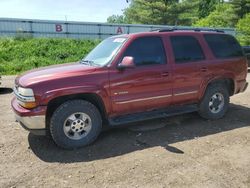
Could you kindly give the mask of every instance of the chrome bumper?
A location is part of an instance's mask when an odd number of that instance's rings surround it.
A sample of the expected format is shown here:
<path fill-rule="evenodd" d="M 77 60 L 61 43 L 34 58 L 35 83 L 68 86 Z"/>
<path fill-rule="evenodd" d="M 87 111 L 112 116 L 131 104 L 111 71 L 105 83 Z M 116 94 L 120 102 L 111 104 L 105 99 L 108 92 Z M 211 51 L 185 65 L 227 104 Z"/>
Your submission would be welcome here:
<path fill-rule="evenodd" d="M 23 117 L 19 116 L 16 114 L 15 113 L 15 117 L 18 122 L 22 124 L 22 126 L 25 126 L 23 127 L 29 130 L 44 129 L 46 128 L 45 120 L 45 116 L 31 116 Z"/>

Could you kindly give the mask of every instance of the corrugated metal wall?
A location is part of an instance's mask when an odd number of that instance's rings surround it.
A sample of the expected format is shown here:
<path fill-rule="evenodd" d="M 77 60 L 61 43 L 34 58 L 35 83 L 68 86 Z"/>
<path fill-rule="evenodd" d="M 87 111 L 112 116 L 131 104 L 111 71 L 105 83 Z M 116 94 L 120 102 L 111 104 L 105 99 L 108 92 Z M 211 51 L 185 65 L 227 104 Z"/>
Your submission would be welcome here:
<path fill-rule="evenodd" d="M 174 26 L 152 25 L 142 25 L 120 24 L 93 23 L 85 22 L 76 22 L 54 21 L 42 20 L 20 19 L 16 19 L 0 18 L 0 36 L 4 36 L 11 37 L 21 35 L 26 35 L 36 37 L 50 37 L 73 38 L 101 39 L 103 39 L 113 35 L 131 33 L 139 32 L 148 31 L 156 29 L 164 29 L 171 28 Z M 230 34 L 235 35 L 235 30 L 230 28 L 222 28 L 225 32 Z M 192 27 L 176 27 L 182 29 L 192 29 Z"/>

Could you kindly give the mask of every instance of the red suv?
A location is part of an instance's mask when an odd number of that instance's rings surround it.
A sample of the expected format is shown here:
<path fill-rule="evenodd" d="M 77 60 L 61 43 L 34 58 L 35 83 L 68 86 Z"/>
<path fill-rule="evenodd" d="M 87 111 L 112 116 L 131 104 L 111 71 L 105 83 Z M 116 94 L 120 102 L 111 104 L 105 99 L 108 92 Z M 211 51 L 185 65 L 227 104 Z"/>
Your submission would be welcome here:
<path fill-rule="evenodd" d="M 234 37 L 217 31 L 200 31 L 160 30 L 158 31 L 125 35 L 111 37 L 103 41 L 95 48 L 80 62 L 53 66 L 34 70 L 17 77 L 15 81 L 15 96 L 12 101 L 12 107 L 16 115 L 16 118 L 24 128 L 36 134 L 50 133 L 56 144 L 64 148 L 76 148 L 90 144 L 97 138 L 104 124 L 112 127 L 128 123 L 196 111 L 203 117 L 209 119 L 218 119 L 223 117 L 227 110 L 230 96 L 244 91 L 248 85 L 246 81 L 247 71 L 247 61 L 243 54 L 242 49 Z"/>

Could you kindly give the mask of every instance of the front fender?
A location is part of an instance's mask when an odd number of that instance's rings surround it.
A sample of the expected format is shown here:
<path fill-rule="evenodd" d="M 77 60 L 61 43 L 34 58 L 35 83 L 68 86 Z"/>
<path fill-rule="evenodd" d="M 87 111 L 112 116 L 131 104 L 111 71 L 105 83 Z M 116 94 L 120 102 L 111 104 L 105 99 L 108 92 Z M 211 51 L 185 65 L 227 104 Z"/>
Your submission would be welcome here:
<path fill-rule="evenodd" d="M 43 95 L 42 96 L 40 101 L 40 105 L 47 105 L 50 101 L 59 97 L 67 96 L 71 95 L 84 94 L 95 94 L 99 96 L 102 100 L 104 105 L 105 105 L 106 110 L 109 111 L 110 107 L 109 96 L 106 90 L 97 86 L 73 86 L 71 87 L 61 88 L 48 91 Z"/>

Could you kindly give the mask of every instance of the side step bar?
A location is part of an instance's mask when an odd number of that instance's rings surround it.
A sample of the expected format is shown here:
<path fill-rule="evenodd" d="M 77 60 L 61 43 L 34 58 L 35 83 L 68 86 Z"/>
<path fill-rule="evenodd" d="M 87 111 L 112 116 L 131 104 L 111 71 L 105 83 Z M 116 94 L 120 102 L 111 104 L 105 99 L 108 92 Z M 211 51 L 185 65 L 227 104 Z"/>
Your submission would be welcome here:
<path fill-rule="evenodd" d="M 188 105 L 174 106 L 162 109 L 144 112 L 126 115 L 118 116 L 119 117 L 110 118 L 109 121 L 110 126 L 119 126 L 119 125 L 131 123 L 136 122 L 147 120 L 155 119 L 159 118 L 168 117 L 181 114 L 194 112 L 198 110 L 198 106 L 195 104 L 191 104 L 193 105 Z"/>

